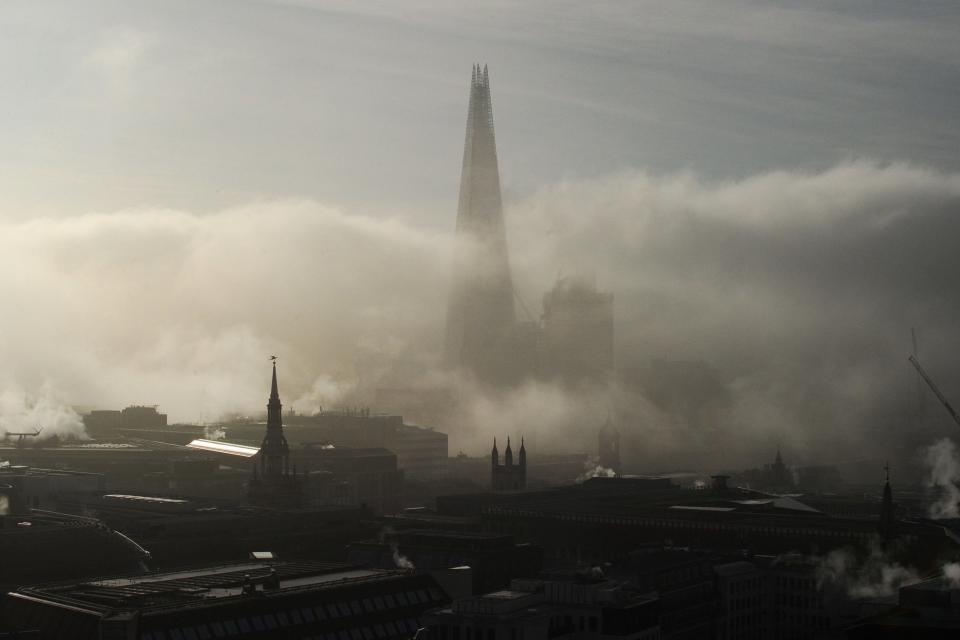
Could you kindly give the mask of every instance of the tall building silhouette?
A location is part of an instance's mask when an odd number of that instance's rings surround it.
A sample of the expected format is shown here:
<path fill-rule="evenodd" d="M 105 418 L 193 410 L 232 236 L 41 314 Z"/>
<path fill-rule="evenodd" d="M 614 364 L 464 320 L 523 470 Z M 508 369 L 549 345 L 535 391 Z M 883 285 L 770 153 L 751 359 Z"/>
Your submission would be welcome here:
<path fill-rule="evenodd" d="M 258 459 L 248 489 L 249 502 L 265 506 L 282 507 L 300 507 L 303 501 L 303 489 L 302 484 L 295 471 L 291 469 L 289 457 L 289 446 L 283 432 L 282 417 L 282 405 L 279 397 L 276 366 L 275 360 L 273 365 L 271 391 L 267 407 L 267 420 L 266 431 L 258 455 Z"/>
<path fill-rule="evenodd" d="M 516 364 L 513 357 L 516 325 L 513 287 L 509 263 L 500 187 L 488 70 L 475 64 L 472 74 L 456 228 L 456 243 L 447 321 L 445 353 L 448 364 L 470 372 L 483 381 L 495 383 L 506 382 L 515 376 Z"/>

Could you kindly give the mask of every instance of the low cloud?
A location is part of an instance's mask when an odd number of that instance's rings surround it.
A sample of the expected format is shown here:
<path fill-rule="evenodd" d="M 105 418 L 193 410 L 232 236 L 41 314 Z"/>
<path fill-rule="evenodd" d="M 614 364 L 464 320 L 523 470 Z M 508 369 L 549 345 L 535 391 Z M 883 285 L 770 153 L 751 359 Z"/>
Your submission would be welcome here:
<path fill-rule="evenodd" d="M 790 465 L 883 454 L 897 447 L 913 451 L 945 425 L 935 418 L 921 430 L 908 409 L 917 386 L 906 360 L 911 326 L 921 335 L 921 360 L 945 391 L 960 387 L 960 371 L 949 354 L 960 348 L 960 334 L 953 321 L 960 311 L 953 275 L 960 270 L 954 239 L 960 202 L 960 176 L 906 165 L 850 162 L 819 173 L 775 171 L 737 182 L 713 183 L 688 174 L 659 176 L 635 172 L 555 185 L 509 206 L 508 235 L 518 293 L 536 318 L 539 298 L 560 273 L 591 272 L 615 297 L 616 365 L 622 376 L 613 388 L 575 392 L 532 380 L 502 397 L 470 393 L 454 421 L 429 424 L 453 433 L 452 447 L 485 453 L 494 434 L 526 435 L 528 448 L 594 450 L 599 425 L 612 414 L 623 434 L 624 463 L 752 463 L 781 444 Z M 0 357 L 9 364 L 9 383 L 33 391 L 49 380 L 68 404 L 116 408 L 131 403 L 158 404 L 176 420 L 210 422 L 226 412 L 261 412 L 269 383 L 267 355 L 279 355 L 284 401 L 303 411 L 344 402 L 371 403 L 377 387 L 443 387 L 445 378 L 437 369 L 443 334 L 450 248 L 449 235 L 394 218 L 358 214 L 307 201 L 270 201 L 205 216 L 182 211 L 143 210 L 2 224 L 0 284 L 8 311 L 0 319 Z"/>

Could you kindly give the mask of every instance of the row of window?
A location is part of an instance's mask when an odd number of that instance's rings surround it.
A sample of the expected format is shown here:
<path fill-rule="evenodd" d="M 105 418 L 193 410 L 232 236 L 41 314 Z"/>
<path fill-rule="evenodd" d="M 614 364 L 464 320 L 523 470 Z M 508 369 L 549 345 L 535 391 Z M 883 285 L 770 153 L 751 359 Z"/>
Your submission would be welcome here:
<path fill-rule="evenodd" d="M 213 638 L 229 638 L 276 629 L 278 620 L 269 621 L 273 614 L 262 616 L 255 616 L 235 620 L 219 621 L 188 627 L 179 627 L 166 630 L 155 630 L 142 633 L 139 640 L 205 640 Z M 420 627 L 419 621 L 412 617 L 373 625 L 328 632 L 311 636 L 312 640 L 386 640 L 391 638 L 412 636 Z"/>
<path fill-rule="evenodd" d="M 350 601 L 341 601 L 259 615 L 213 622 L 196 626 L 171 629 L 169 633 L 161 630 L 143 633 L 142 640 L 206 640 L 212 638 L 223 638 L 287 627 L 376 613 L 404 607 L 438 603 L 443 600 L 443 595 L 435 586 L 431 588 L 384 594 Z M 367 638 L 340 640 L 373 640 L 372 636 Z M 393 634 L 388 635 L 375 637 L 389 637 Z"/>

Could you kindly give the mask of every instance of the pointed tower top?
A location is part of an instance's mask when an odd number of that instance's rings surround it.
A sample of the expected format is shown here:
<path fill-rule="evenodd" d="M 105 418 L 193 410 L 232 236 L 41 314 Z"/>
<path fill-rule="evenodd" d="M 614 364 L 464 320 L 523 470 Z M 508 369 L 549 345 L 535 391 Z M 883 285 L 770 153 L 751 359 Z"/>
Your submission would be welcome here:
<path fill-rule="evenodd" d="M 507 447 L 506 449 L 508 452 L 511 451 L 510 437 L 508 434 Z"/>
<path fill-rule="evenodd" d="M 890 470 L 889 461 L 886 461 L 884 466 L 885 476 L 885 481 L 887 485 L 889 485 L 890 479 Z"/>
<path fill-rule="evenodd" d="M 496 437 L 494 437 L 493 448 L 494 453 L 497 449 Z"/>
<path fill-rule="evenodd" d="M 277 379 L 276 362 L 276 356 L 272 356 L 271 358 L 273 366 L 272 369 L 272 378 L 271 391 L 270 400 L 275 400 L 273 399 L 279 400 L 278 385 Z"/>
<path fill-rule="evenodd" d="M 520 451 L 523 452 L 525 451 L 524 437 L 522 435 L 521 440 L 521 446 Z"/>
<path fill-rule="evenodd" d="M 782 459 L 780 447 L 778 444 L 776 456 L 775 460 L 777 464 L 782 464 Z"/>

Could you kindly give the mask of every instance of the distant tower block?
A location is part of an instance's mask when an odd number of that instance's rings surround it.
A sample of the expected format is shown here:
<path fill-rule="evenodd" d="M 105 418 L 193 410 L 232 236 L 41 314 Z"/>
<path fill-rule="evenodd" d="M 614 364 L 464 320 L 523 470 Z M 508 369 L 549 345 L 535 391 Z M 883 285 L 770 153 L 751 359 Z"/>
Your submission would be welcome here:
<path fill-rule="evenodd" d="M 540 372 L 548 378 L 557 378 L 574 384 L 586 381 L 601 383 L 608 381 L 613 374 L 613 294 L 598 290 L 594 276 L 580 276 L 560 278 L 553 289 L 544 295 L 540 342 Z"/>
<path fill-rule="evenodd" d="M 471 372 L 485 382 L 503 383 L 514 377 L 513 348 L 516 324 L 513 289 L 502 206 L 489 80 L 486 66 L 475 65 L 472 74 L 456 229 L 456 242 L 447 320 L 445 355 L 448 364 Z"/>
<path fill-rule="evenodd" d="M 622 473 L 620 457 L 620 434 L 609 418 L 599 431 L 599 465 L 613 470 L 618 477 Z"/>

